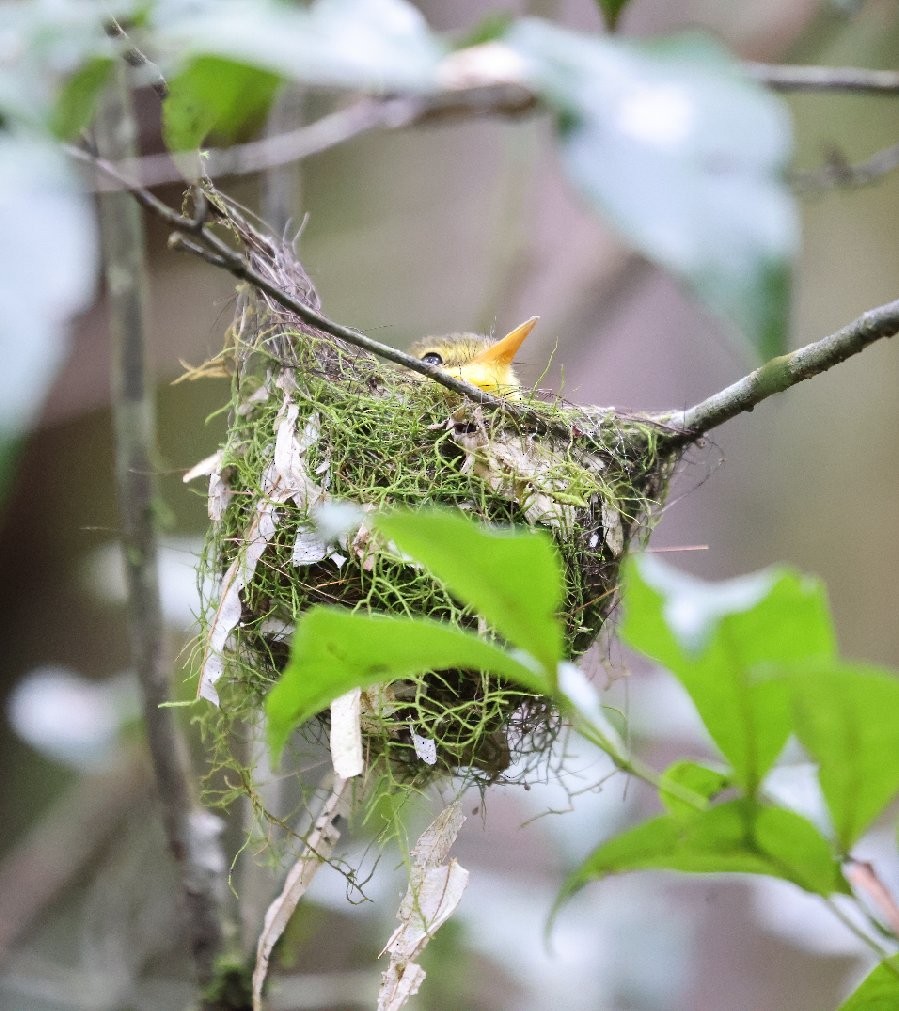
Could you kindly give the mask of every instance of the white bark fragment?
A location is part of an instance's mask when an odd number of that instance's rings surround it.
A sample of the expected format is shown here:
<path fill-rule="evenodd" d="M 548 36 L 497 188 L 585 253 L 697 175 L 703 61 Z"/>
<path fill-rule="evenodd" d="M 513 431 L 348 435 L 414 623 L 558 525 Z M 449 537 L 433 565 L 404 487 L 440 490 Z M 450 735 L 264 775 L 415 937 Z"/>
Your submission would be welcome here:
<path fill-rule="evenodd" d="M 469 873 L 454 860 L 444 863 L 465 819 L 458 801 L 444 809 L 421 836 L 413 850 L 409 886 L 398 911 L 399 924 L 382 952 L 390 954 L 390 965 L 383 974 L 378 1001 L 378 1011 L 398 1011 L 419 989 L 427 974 L 416 961 L 434 934 L 456 909 L 467 884 Z"/>
<path fill-rule="evenodd" d="M 349 789 L 346 780 L 335 778 L 320 811 L 304 841 L 305 845 L 302 853 L 287 875 L 281 893 L 270 905 L 265 916 L 263 928 L 258 941 L 253 977 L 253 1010 L 262 1010 L 262 992 L 272 951 L 317 871 L 331 856 L 340 835 L 338 819 L 347 816 L 349 809 Z"/>
<path fill-rule="evenodd" d="M 437 758 L 436 742 L 432 739 L 418 734 L 410 727 L 410 732 L 413 745 L 417 757 L 427 764 L 432 765 L 436 764 Z"/>
<path fill-rule="evenodd" d="M 361 690 L 357 688 L 333 700 L 330 709 L 330 745 L 332 764 L 335 775 L 347 779 L 361 774 L 363 770 L 363 748 L 361 724 Z"/>
<path fill-rule="evenodd" d="M 298 406 L 290 400 L 290 388 L 285 384 L 283 402 L 275 421 L 275 445 L 273 459 L 263 475 L 254 517 L 243 537 L 243 548 L 223 576 L 219 588 L 219 602 L 208 630 L 198 692 L 199 696 L 219 705 L 219 696 L 215 685 L 222 675 L 224 667 L 223 655 L 231 635 L 239 622 L 242 611 L 241 592 L 252 580 L 259 561 L 277 529 L 279 512 L 277 507 L 290 499 L 307 508 L 311 508 L 325 499 L 328 494 L 308 476 L 305 464 L 306 453 L 318 440 L 320 429 L 320 416 L 315 412 L 308 418 L 301 435 L 297 435 Z"/>

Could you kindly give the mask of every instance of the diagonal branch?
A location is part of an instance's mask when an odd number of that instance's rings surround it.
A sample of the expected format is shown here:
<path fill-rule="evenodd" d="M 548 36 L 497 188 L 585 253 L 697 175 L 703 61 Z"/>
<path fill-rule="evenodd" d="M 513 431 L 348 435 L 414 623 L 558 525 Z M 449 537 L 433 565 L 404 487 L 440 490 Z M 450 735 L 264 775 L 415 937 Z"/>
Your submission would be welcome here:
<path fill-rule="evenodd" d="M 133 44 L 127 32 L 119 20 L 111 16 L 104 25 L 104 30 L 109 38 L 122 45 L 123 49 L 122 54 L 123 58 L 128 65 L 143 72 L 148 78 L 153 89 L 160 100 L 167 99 L 169 92 L 168 84 L 158 66 L 149 59 L 137 46 Z"/>
<path fill-rule="evenodd" d="M 223 148 L 206 149 L 202 152 L 204 173 L 211 179 L 253 173 L 308 158 L 378 129 L 398 129 L 488 115 L 515 118 L 533 112 L 537 107 L 537 97 L 521 85 L 497 84 L 453 89 L 429 95 L 403 95 L 386 98 L 363 97 L 314 121 L 278 135 Z M 122 160 L 116 163 L 114 168 L 124 177 L 148 187 L 184 181 L 184 176 L 167 152 Z M 109 176 L 103 188 L 131 188 L 130 184 L 115 183 Z"/>
<path fill-rule="evenodd" d="M 431 379 L 450 390 L 486 407 L 500 408 L 543 429 L 570 437 L 573 431 L 562 422 L 549 421 L 538 412 L 487 393 L 393 347 L 381 343 L 356 330 L 337 324 L 292 296 L 250 266 L 239 252 L 232 249 L 202 221 L 178 213 L 144 188 L 129 182 L 113 164 L 74 148 L 68 148 L 73 155 L 84 160 L 128 190 L 139 203 L 157 215 L 176 232 L 171 244 L 192 252 L 259 289 L 307 323 L 350 344 Z M 749 412 L 760 402 L 826 370 L 863 350 L 872 342 L 899 333 L 899 300 L 869 311 L 839 331 L 809 345 L 772 360 L 730 386 L 685 411 L 657 413 L 646 417 L 663 428 L 659 435 L 671 447 L 688 444 L 741 413 Z"/>
<path fill-rule="evenodd" d="M 503 410 L 533 424 L 540 430 L 550 430 L 567 437 L 571 434 L 568 426 L 547 419 L 538 412 L 488 393 L 396 348 L 382 343 L 359 331 L 334 322 L 291 295 L 249 265 L 243 255 L 233 249 L 209 228 L 204 221 L 178 213 L 145 188 L 129 182 L 111 162 L 70 146 L 66 149 L 74 156 L 93 165 L 98 171 L 119 183 L 138 203 L 158 216 L 176 233 L 169 242 L 173 247 L 191 252 L 260 290 L 308 324 L 341 340 L 352 346 L 376 355 L 399 366 L 424 376 L 482 406 Z"/>
<path fill-rule="evenodd" d="M 692 442 L 739 414 L 752 411 L 762 401 L 826 370 L 860 352 L 876 341 L 899 333 L 899 299 L 866 312 L 845 327 L 813 343 L 773 359 L 730 386 L 684 411 L 657 415 L 656 419 L 674 428 L 677 434 L 668 434 L 667 438 L 676 442 Z"/>
<path fill-rule="evenodd" d="M 833 188 L 854 188 L 869 185 L 895 170 L 899 169 L 899 142 L 878 151 L 863 161 L 852 163 L 839 151 L 833 151 L 821 168 L 791 173 L 791 181 L 796 193 L 814 193 Z"/>

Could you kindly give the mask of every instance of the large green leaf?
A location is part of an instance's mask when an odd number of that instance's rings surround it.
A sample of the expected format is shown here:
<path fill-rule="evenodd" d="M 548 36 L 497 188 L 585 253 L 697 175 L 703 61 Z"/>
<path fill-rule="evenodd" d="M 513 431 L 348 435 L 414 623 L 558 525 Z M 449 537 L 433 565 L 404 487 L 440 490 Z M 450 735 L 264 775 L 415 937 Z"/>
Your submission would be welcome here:
<path fill-rule="evenodd" d="M 711 309 L 750 341 L 756 353 L 765 359 L 781 352 L 787 327 L 789 266 L 797 246 L 797 215 L 783 175 L 790 150 L 791 130 L 783 102 L 744 76 L 735 60 L 707 37 L 689 35 L 641 43 L 578 34 L 535 19 L 525 19 L 512 28 L 505 39 L 526 61 L 527 81 L 557 112 L 563 161 L 572 179 L 630 243 L 650 259 L 683 278 Z"/>
<path fill-rule="evenodd" d="M 551 540 L 544 533 L 510 528 L 485 528 L 456 512 L 427 510 L 383 514 L 376 519 L 375 525 L 403 551 L 419 562 L 463 602 L 471 607 L 514 646 L 524 649 L 548 671 L 554 671 L 562 656 L 562 633 L 557 614 L 563 601 L 561 563 Z"/>
<path fill-rule="evenodd" d="M 431 34 L 421 13 L 406 0 L 319 0 L 307 8 L 266 0 L 197 0 L 189 5 L 161 5 L 154 14 L 159 26 L 157 42 L 172 61 L 211 56 L 265 70 L 284 79 L 304 82 L 311 85 L 377 92 L 431 90 L 434 85 L 437 65 L 446 48 Z"/>
<path fill-rule="evenodd" d="M 733 766 L 736 781 L 753 794 L 785 743 L 791 729 L 790 690 L 786 680 L 770 676 L 785 666 L 812 661 L 828 662 L 834 658 L 834 638 L 824 590 L 817 581 L 786 570 L 772 570 L 724 583 L 708 584 L 681 574 L 649 556 L 628 562 L 624 569 L 624 618 L 619 632 L 624 640 L 673 671 L 689 693 L 712 738 Z"/>
<path fill-rule="evenodd" d="M 360 614 L 337 608 L 316 607 L 300 617 L 289 662 L 282 677 L 267 697 L 268 739 L 273 758 L 277 762 L 291 732 L 339 696 L 357 687 L 363 689 L 379 682 L 406 677 L 426 671 L 455 668 L 488 670 L 508 677 L 539 694 L 549 694 L 552 688 L 548 678 L 530 668 L 501 648 L 449 624 L 428 619 Z"/>
<path fill-rule="evenodd" d="M 899 955 L 895 955 L 876 966 L 855 991 L 839 1006 L 838 1011 L 894 1011 L 899 1005 Z"/>
<path fill-rule="evenodd" d="M 834 663 L 823 668 L 812 664 L 807 672 L 793 679 L 793 699 L 796 731 L 807 751 L 818 764 L 821 788 L 832 818 L 839 846 L 845 853 L 899 792 L 899 678 L 887 671 L 856 665 Z"/>
<path fill-rule="evenodd" d="M 212 131 L 230 141 L 246 124 L 259 120 L 267 110 L 280 83 L 280 78 L 267 71 L 215 57 L 198 57 L 181 70 L 170 82 L 170 93 L 163 106 L 163 122 L 165 139 L 169 149 L 176 152 L 192 150 L 200 146 Z"/>
<path fill-rule="evenodd" d="M 701 873 L 736 872 L 768 875 L 795 883 L 807 891 L 822 895 L 846 891 L 839 865 L 828 842 L 810 822 L 788 809 L 758 805 L 749 800 L 737 800 L 697 812 L 690 817 L 666 815 L 641 824 L 611 839 L 596 849 L 569 878 L 561 893 L 566 897 L 590 881 L 620 872 L 652 868 Z"/>

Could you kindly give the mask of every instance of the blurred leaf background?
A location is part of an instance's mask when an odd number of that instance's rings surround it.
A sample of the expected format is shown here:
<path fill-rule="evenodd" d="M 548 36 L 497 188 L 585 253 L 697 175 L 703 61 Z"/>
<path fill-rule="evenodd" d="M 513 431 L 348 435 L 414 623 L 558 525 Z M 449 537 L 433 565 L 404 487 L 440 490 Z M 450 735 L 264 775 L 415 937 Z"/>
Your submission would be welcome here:
<path fill-rule="evenodd" d="M 9 931 L 19 900 L 47 891 L 53 902 L 36 911 L 27 934 L 3 963 L 0 996 L 12 1008 L 180 1007 L 187 1000 L 186 971 L 171 939 L 170 870 L 147 800 L 149 786 L 114 730 L 131 720 L 108 410 L 109 354 L 102 298 L 89 305 L 62 277 L 16 277 L 14 249 L 36 236 L 53 248 L 54 230 L 33 207 L 9 229 L 3 349 L 14 375 L 21 355 L 36 352 L 45 314 L 80 307 L 64 367 L 51 383 L 38 428 L 18 447 L 0 530 L 5 712 L 22 711 L 22 684 L 56 692 L 67 733 L 82 725 L 84 734 L 52 757 L 13 731 L 9 718 L 2 724 L 4 850 L 27 860 L 0 867 L 3 930 Z M 673 280 L 629 250 L 575 192 L 564 175 L 547 116 L 512 122 L 487 120 L 371 134 L 277 174 L 276 181 L 222 180 L 224 188 L 269 219 L 308 217 L 299 248 L 329 315 L 400 347 L 423 334 L 465 329 L 504 331 L 533 313 L 542 316 L 521 373 L 578 401 L 650 410 L 687 406 L 747 372 L 746 356 Z M 575 799 L 575 811 L 533 819 L 568 807 L 568 793 L 556 785 L 469 798 L 458 856 L 476 878 L 455 926 L 430 949 L 423 1007 L 809 1009 L 834 1006 L 864 972 L 870 958 L 823 909 L 784 886 L 760 881 L 689 880 L 652 873 L 609 881 L 577 896 L 559 919 L 548 951 L 542 929 L 560 880 L 607 825 L 610 832 L 644 811 L 649 798 L 616 779 Z M 899 664 L 895 615 L 899 478 L 896 350 L 883 341 L 855 359 L 728 424 L 683 469 L 651 547 L 694 574 L 723 579 L 780 561 L 820 576 L 828 586 L 842 655 L 879 664 Z M 185 661 L 195 598 L 192 554 L 205 526 L 205 502 L 180 482 L 182 472 L 217 446 L 225 421 L 215 413 L 227 395 L 215 382 L 171 384 L 185 360 L 197 362 L 218 351 L 233 309 L 233 282 L 206 265 L 166 251 L 164 230 L 150 220 L 152 366 L 159 383 L 160 457 L 167 544 L 163 574 L 171 653 Z M 899 46 L 899 11 L 891 0 L 844 4 L 804 0 L 722 2 L 630 0 L 618 24 L 630 38 L 703 26 L 744 59 L 890 67 Z M 810 197 L 801 203 L 802 250 L 796 274 L 790 346 L 805 344 L 897 295 L 899 173 L 873 186 Z M 365 889 L 377 903 L 350 906 L 340 877 L 316 882 L 316 906 L 294 925 L 295 972 L 303 979 L 304 1007 L 368 1007 L 377 982 L 376 955 L 391 929 L 397 883 L 383 866 Z M 815 167 L 836 147 L 854 161 L 896 141 L 899 101 L 871 96 L 801 95 L 788 97 L 796 135 L 796 166 Z M 659 764 L 691 742 L 704 754 L 697 724 L 673 680 L 638 665 L 610 689 L 635 738 L 650 740 Z M 505 5 L 504 11 L 549 17 L 570 29 L 599 30 L 601 4 L 573 0 Z M 469 31 L 482 21 L 482 4 L 418 4 L 434 30 Z M 321 99 L 297 88 L 280 98 L 276 119 L 313 118 Z M 568 790 L 597 783 L 605 768 L 586 748 Z M 150 91 L 141 95 L 144 151 L 160 151 Z M 53 886 L 79 854 L 49 845 L 53 839 L 76 838 L 86 851 L 65 890 Z M 631 659 L 615 648 L 612 673 L 623 673 Z M 160 194 L 177 206 L 181 190 L 173 186 Z"/>

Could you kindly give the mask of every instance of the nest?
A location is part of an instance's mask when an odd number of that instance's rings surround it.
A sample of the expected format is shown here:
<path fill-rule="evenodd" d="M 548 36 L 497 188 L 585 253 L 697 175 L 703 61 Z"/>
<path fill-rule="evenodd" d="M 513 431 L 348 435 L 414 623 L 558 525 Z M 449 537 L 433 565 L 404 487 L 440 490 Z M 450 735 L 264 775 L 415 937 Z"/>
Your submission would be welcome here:
<path fill-rule="evenodd" d="M 318 603 L 358 610 L 436 618 L 490 635 L 490 630 L 430 576 L 359 525 L 336 541 L 326 539 L 315 522 L 316 511 L 329 502 L 351 502 L 365 511 L 389 507 L 443 506 L 490 524 L 514 524 L 549 531 L 563 559 L 566 583 L 563 619 L 569 655 L 578 657 L 592 644 L 614 605 L 619 565 L 631 542 L 645 534 L 674 464 L 656 425 L 642 420 L 531 397 L 526 412 L 484 408 L 313 329 L 253 288 L 240 290 L 234 336 L 230 424 L 226 441 L 210 468 L 210 528 L 206 546 L 202 692 L 220 703 L 220 719 L 252 719 L 287 661 L 291 633 L 301 612 Z M 485 781 L 527 775 L 558 733 L 558 719 L 549 702 L 484 672 L 452 670 L 390 682 L 364 695 L 362 720 L 367 773 L 418 789 L 438 775 Z M 310 306 L 318 309 L 317 295 L 293 252 L 232 221 L 254 267 Z M 420 740 L 434 742 L 437 760 L 422 760 Z"/>

